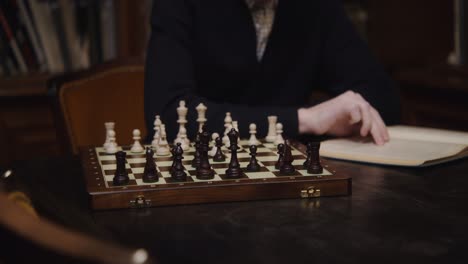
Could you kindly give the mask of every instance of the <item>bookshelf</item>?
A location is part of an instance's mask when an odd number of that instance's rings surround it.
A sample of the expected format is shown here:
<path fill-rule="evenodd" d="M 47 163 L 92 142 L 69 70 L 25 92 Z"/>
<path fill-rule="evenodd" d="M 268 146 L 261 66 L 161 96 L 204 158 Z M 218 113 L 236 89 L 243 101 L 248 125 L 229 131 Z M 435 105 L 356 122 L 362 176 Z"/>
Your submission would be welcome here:
<path fill-rule="evenodd" d="M 12 76 L 0 76 L 0 150 L 0 168 L 10 166 L 12 162 L 31 158 L 52 156 L 61 154 L 61 149 L 57 135 L 56 125 L 54 121 L 54 109 L 48 91 L 47 83 L 50 78 L 65 73 L 70 73 L 70 70 L 53 73 L 36 69 L 29 72 Z M 115 61 L 124 61 L 130 58 L 143 61 L 145 54 L 146 44 L 149 34 L 149 18 L 152 0 L 140 0 L 136 1 L 124 0 L 97 1 L 91 0 L 65 0 L 65 2 L 72 2 L 77 5 L 100 2 L 103 7 L 103 1 L 111 5 L 114 22 L 115 34 L 111 41 L 115 49 L 114 57 L 106 60 L 103 59 L 94 65 L 90 64 L 86 68 L 98 67 L 102 63 L 111 63 Z M 12 2 L 27 1 L 36 1 L 34 0 L 7 0 Z M 61 0 L 49 2 L 61 3 Z M 109 35 L 101 35 L 102 38 Z M 43 3 L 48 1 L 39 1 Z"/>

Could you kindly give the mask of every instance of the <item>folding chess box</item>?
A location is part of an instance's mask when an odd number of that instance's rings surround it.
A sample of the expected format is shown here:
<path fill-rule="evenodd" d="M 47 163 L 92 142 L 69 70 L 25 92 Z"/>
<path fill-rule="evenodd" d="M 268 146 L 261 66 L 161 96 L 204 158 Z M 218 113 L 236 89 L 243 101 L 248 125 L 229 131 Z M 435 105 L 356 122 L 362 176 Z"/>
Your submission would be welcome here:
<path fill-rule="evenodd" d="M 305 147 L 297 142 L 291 142 L 294 160 L 293 164 L 297 173 L 283 177 L 274 166 L 278 158 L 277 149 L 274 144 L 262 142 L 257 148 L 257 160 L 261 167 L 260 172 L 247 172 L 245 169 L 250 159 L 247 140 L 241 140 L 238 144 L 242 147 L 238 152 L 238 157 L 243 173 L 242 178 L 236 179 L 227 179 L 224 175 L 229 163 L 230 155 L 226 148 L 223 152 L 228 156 L 225 162 L 214 162 L 210 157 L 210 163 L 215 172 L 214 178 L 209 180 L 200 180 L 195 177 L 196 170 L 190 166 L 194 153 L 193 147 L 184 153 L 184 158 L 183 162 L 188 176 L 186 182 L 177 182 L 173 181 L 169 172 L 172 162 L 172 156 L 162 157 L 154 155 L 159 177 L 158 182 L 150 183 L 143 183 L 142 176 L 146 160 L 144 153 L 130 153 L 130 147 L 121 147 L 120 149 L 126 152 L 126 168 L 130 178 L 129 184 L 122 186 L 113 186 L 112 182 L 116 167 L 115 155 L 105 153 L 102 147 L 90 147 L 81 149 L 81 158 L 92 209 L 98 209 L 135 208 L 140 207 L 221 202 L 297 198 L 307 199 L 326 196 L 351 195 L 351 178 L 343 175 L 331 168 L 322 159 L 323 173 L 319 174 L 308 174 L 302 165 L 306 159 L 304 152 Z"/>

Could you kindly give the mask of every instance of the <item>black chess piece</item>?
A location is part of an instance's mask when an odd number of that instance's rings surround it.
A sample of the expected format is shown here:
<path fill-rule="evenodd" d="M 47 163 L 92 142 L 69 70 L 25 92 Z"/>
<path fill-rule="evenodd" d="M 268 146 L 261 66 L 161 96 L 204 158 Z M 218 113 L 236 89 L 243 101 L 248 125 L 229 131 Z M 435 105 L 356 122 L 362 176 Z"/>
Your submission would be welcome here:
<path fill-rule="evenodd" d="M 250 172 L 256 172 L 260 171 L 260 166 L 257 161 L 256 157 L 257 153 L 257 146 L 253 145 L 249 146 L 250 152 L 251 157 L 248 165 L 247 166 L 246 170 Z"/>
<path fill-rule="evenodd" d="M 284 154 L 284 144 L 278 144 L 277 148 L 278 150 L 277 154 L 279 155 L 278 158 L 278 159 L 275 165 L 275 168 L 279 170 L 282 165 L 284 161 L 283 162 Z"/>
<path fill-rule="evenodd" d="M 143 182 L 148 183 L 152 182 L 156 182 L 160 179 L 157 173 L 156 165 L 153 158 L 154 154 L 153 150 L 147 146 L 145 154 L 146 158 L 146 161 L 142 178 Z"/>
<path fill-rule="evenodd" d="M 174 159 L 175 155 L 176 145 L 174 145 L 170 150 L 172 157 L 172 161 L 173 161 L 169 170 L 169 172 L 171 175 L 174 169 L 175 163 L 175 157 Z"/>
<path fill-rule="evenodd" d="M 239 135 L 239 134 L 233 127 L 228 134 L 228 135 L 230 142 L 231 158 L 230 162 L 226 171 L 226 177 L 229 178 L 233 179 L 242 177 L 242 172 L 237 156 L 237 151 L 239 148 L 237 143 Z"/>
<path fill-rule="evenodd" d="M 209 143 L 210 137 L 210 133 L 206 131 L 205 127 L 203 127 L 202 131 L 199 135 L 200 140 L 199 141 L 199 152 L 200 162 L 196 170 L 196 175 L 197 179 L 201 179 L 205 180 L 214 178 L 214 171 L 211 167 L 208 157 Z"/>
<path fill-rule="evenodd" d="M 183 181 L 187 181 L 187 175 L 185 171 L 185 169 L 182 162 L 183 156 L 183 150 L 179 141 L 174 147 L 172 151 L 173 155 L 173 165 L 171 168 L 171 178 L 175 181 L 179 181 L 179 182 Z"/>
<path fill-rule="evenodd" d="M 125 164 L 126 164 L 126 153 L 123 151 L 119 151 L 115 154 L 116 158 L 116 169 L 115 174 L 113 180 L 113 185 L 115 186 L 119 186 L 128 184 L 129 180 L 128 172 L 127 172 Z"/>
<path fill-rule="evenodd" d="M 307 148 L 306 152 L 307 156 L 305 162 L 303 163 L 303 167 L 306 171 L 307 170 L 311 162 L 312 147 L 312 143 L 310 142 L 307 143 Z"/>
<path fill-rule="evenodd" d="M 319 174 L 323 173 L 323 167 L 321 166 L 320 159 L 319 151 L 320 147 L 320 142 L 312 142 L 311 145 L 311 162 L 308 167 L 306 171 L 310 174 Z"/>
<path fill-rule="evenodd" d="M 291 148 L 288 141 L 286 141 L 284 145 L 284 152 L 283 163 L 280 167 L 280 174 L 283 175 L 290 175 L 294 174 L 296 170 L 292 164 L 294 160 L 294 158 L 292 155 L 292 153 Z"/>
<path fill-rule="evenodd" d="M 220 162 L 222 162 L 226 160 L 226 156 L 223 153 L 221 149 L 221 148 L 223 144 L 222 139 L 221 137 L 217 137 L 215 140 L 215 144 L 217 149 L 215 155 L 213 157 L 213 161 Z"/>
<path fill-rule="evenodd" d="M 195 150 L 194 157 L 191 164 L 193 168 L 197 168 L 199 166 L 200 162 L 201 155 L 200 154 L 200 138 L 199 133 L 198 133 L 195 140 Z"/>

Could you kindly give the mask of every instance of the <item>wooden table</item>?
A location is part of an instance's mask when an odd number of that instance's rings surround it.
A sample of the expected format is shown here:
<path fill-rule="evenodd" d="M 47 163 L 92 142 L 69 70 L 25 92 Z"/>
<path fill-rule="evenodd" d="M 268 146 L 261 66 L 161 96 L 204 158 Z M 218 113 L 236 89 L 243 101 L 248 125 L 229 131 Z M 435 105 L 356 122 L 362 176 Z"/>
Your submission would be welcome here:
<path fill-rule="evenodd" d="M 28 191 L 38 210 L 43 216 L 68 227 L 102 239 L 109 239 L 129 247 L 144 247 L 162 263 L 397 263 L 468 263 L 468 159 L 427 168 L 401 168 L 367 165 L 347 162 L 329 161 L 336 167 L 349 173 L 353 178 L 353 195 L 344 197 L 330 197 L 308 200 L 299 199 L 194 205 L 92 212 L 89 207 L 79 160 L 68 157 L 17 163 L 15 182 L 17 187 Z"/>

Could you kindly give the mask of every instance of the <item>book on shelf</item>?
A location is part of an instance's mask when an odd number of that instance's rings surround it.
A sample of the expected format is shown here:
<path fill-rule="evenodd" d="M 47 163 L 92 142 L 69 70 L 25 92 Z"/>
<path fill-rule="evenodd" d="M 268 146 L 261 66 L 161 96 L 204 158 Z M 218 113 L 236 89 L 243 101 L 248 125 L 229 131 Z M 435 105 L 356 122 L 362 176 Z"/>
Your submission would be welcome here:
<path fill-rule="evenodd" d="M 19 72 L 23 73 L 27 73 L 28 69 L 23 55 L 16 39 L 17 29 L 17 25 L 12 21 L 11 16 L 7 16 L 11 10 L 7 9 L 6 2 L 1 2 L 0 7 L 0 25 L 3 32 L 2 37 L 2 41 L 6 42 L 10 46 L 10 50 L 16 62 Z"/>
<path fill-rule="evenodd" d="M 428 166 L 468 157 L 468 132 L 409 126 L 389 126 L 390 141 L 382 146 L 377 146 L 370 138 L 341 138 L 326 140 L 321 144 L 320 155 L 324 157 L 345 160 L 368 163 L 399 166 L 418 167 Z"/>

